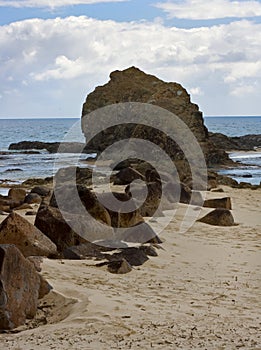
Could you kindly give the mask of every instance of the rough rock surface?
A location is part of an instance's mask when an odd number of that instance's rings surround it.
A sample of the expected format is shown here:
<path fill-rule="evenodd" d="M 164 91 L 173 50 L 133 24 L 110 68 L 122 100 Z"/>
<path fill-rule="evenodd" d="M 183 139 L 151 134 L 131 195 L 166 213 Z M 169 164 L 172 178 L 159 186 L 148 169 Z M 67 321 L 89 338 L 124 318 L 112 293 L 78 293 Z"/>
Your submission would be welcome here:
<path fill-rule="evenodd" d="M 222 198 L 217 198 L 209 199 L 204 201 L 204 207 L 215 208 L 221 208 L 230 210 L 232 209 L 231 198 L 229 197 L 224 197 Z"/>
<path fill-rule="evenodd" d="M 191 103 L 189 94 L 180 84 L 174 83 L 167 83 L 154 76 L 146 74 L 135 67 L 132 67 L 122 71 L 116 71 L 110 74 L 110 81 L 103 86 L 99 86 L 92 93 L 88 95 L 82 109 L 82 128 L 88 142 L 88 148 L 101 151 L 111 144 L 120 139 L 134 137 L 139 137 L 148 139 L 157 144 L 162 145 L 172 158 L 177 158 L 180 153 L 180 149 L 165 136 L 165 139 L 156 129 L 152 130 L 145 129 L 141 126 L 132 125 L 109 128 L 93 138 L 89 141 L 88 130 L 91 126 L 84 122 L 84 116 L 89 113 L 104 106 L 121 102 L 135 102 L 148 103 L 159 106 L 175 114 L 187 124 L 196 137 L 202 148 L 208 164 L 216 164 L 227 161 L 228 158 L 224 151 L 219 151 L 208 138 L 208 132 L 203 122 L 202 114 L 196 104 Z"/>
<path fill-rule="evenodd" d="M 227 150 L 225 151 L 238 150 L 246 150 L 244 151 L 252 150 L 256 147 L 261 147 L 261 134 L 251 134 L 242 136 L 234 137 L 229 137 L 221 133 L 213 133 L 209 132 L 209 137 L 212 142 L 220 149 Z"/>
<path fill-rule="evenodd" d="M 197 221 L 212 225 L 219 226 L 231 226 L 235 225 L 234 220 L 232 213 L 229 210 L 225 209 L 219 208 L 212 211 L 202 218 Z"/>
<path fill-rule="evenodd" d="M 84 144 L 75 142 L 66 142 L 62 143 L 58 142 L 51 142 L 31 141 L 21 141 L 17 143 L 13 143 L 9 145 L 9 150 L 32 150 L 32 149 L 36 150 L 41 150 L 45 149 L 50 153 L 57 153 L 59 150 L 63 153 L 76 153 L 81 152 L 84 147 Z"/>
<path fill-rule="evenodd" d="M 32 256 L 47 256 L 47 257 L 55 255 L 57 251 L 55 244 L 38 229 L 28 221 L 21 216 L 14 212 L 13 212 L 0 224 L 0 244 L 14 244 L 21 252 L 25 257 Z"/>
<path fill-rule="evenodd" d="M 14 245 L 0 245 L 0 301 L 1 299 L 0 308 L 0 330 L 5 330 L 12 329 L 25 323 L 26 318 L 33 318 L 36 313 L 40 287 L 41 283 L 39 275 L 31 262 L 28 261 Z"/>

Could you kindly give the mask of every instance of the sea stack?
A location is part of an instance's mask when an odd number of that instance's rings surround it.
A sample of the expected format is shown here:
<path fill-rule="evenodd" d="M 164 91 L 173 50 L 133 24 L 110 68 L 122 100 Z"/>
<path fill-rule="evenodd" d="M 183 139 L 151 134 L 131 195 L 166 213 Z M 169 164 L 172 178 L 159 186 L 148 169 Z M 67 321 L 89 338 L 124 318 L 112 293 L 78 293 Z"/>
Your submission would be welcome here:
<path fill-rule="evenodd" d="M 136 102 L 152 104 L 163 108 L 173 113 L 186 123 L 197 139 L 205 155 L 206 161 L 208 166 L 227 162 L 228 158 L 225 152 L 216 148 L 209 138 L 207 129 L 204 124 L 202 113 L 197 105 L 191 102 L 190 96 L 186 90 L 179 84 L 174 82 L 164 82 L 155 76 L 147 74 L 135 67 L 131 67 L 122 71 L 115 71 L 110 74 L 110 81 L 105 85 L 96 87 L 94 91 L 88 95 L 82 109 L 82 129 L 88 143 L 88 148 L 99 152 L 102 151 L 116 140 L 136 136 L 133 129 L 122 127 L 117 129 L 113 128 L 109 128 L 96 136 L 90 141 L 88 131 L 91 126 L 84 122 L 84 116 L 100 108 L 110 105 L 122 102 Z"/>

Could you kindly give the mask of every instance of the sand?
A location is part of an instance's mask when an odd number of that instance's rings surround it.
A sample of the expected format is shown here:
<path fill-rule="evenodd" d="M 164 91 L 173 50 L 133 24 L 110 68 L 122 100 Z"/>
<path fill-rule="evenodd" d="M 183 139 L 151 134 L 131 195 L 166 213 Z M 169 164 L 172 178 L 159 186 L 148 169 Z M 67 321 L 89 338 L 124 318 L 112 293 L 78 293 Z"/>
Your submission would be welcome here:
<path fill-rule="evenodd" d="M 261 323 L 260 312 L 261 301 L 260 294 L 261 261 L 260 250 L 261 220 L 261 190 L 224 188 L 226 193 L 208 193 L 208 197 L 222 197 L 227 194 L 232 197 L 233 214 L 238 225 L 231 227 L 216 227 L 197 222 L 184 234 L 177 233 L 177 229 L 184 205 L 179 208 L 180 212 L 160 236 L 163 240 L 162 249 L 158 250 L 159 257 L 152 257 L 142 266 L 125 275 L 110 274 L 105 267 L 96 267 L 94 261 L 67 261 L 44 259 L 42 272 L 55 289 L 41 301 L 40 310 L 35 321 L 28 324 L 26 329 L 13 334 L 0 334 L 0 348 L 14 350 L 45 349 L 85 349 L 207 349 L 261 349 L 260 328 Z M 200 215 L 204 215 L 210 209 L 204 208 Z"/>

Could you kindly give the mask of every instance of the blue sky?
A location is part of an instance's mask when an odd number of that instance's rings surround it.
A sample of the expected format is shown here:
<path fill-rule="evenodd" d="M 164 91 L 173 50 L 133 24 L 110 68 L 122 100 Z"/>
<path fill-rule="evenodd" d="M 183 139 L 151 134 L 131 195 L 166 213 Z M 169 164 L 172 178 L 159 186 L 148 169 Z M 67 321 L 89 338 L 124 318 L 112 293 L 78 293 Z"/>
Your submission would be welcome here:
<path fill-rule="evenodd" d="M 0 118 L 29 117 L 78 117 L 87 94 L 97 86 L 107 82 L 110 72 L 116 69 L 123 69 L 133 65 L 166 81 L 175 81 L 181 83 L 191 95 L 192 101 L 198 104 L 204 115 L 261 115 L 260 105 L 261 77 L 261 1 L 253 0 L 234 1 L 230 0 L 131 0 L 127 1 L 111 0 L 0 0 L 0 107 Z"/>

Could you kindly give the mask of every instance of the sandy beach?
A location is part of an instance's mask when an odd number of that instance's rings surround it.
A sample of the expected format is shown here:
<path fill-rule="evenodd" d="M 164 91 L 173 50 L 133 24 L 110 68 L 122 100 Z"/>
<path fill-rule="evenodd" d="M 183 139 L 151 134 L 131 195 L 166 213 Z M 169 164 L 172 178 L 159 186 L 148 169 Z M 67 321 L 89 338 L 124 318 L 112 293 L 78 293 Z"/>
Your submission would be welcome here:
<path fill-rule="evenodd" d="M 161 235 L 163 249 L 157 249 L 158 257 L 152 257 L 142 266 L 125 275 L 110 274 L 105 267 L 97 267 L 94 260 L 75 261 L 43 259 L 42 274 L 55 289 L 41 301 L 37 318 L 20 328 L 18 333 L 0 335 L 1 349 L 23 350 L 36 349 L 42 350 L 51 349 L 170 349 L 261 349 L 260 332 L 260 267 L 261 263 L 260 248 L 261 219 L 260 214 L 261 199 L 259 190 L 232 189 L 224 186 L 225 193 L 208 192 L 207 197 L 212 198 L 227 195 L 231 196 L 233 208 L 232 212 L 238 225 L 230 227 L 219 227 L 197 222 L 185 234 L 176 234 L 179 223 L 179 213 Z M 211 209 L 203 208 L 200 217 Z M 178 210 L 185 210 L 184 205 Z"/>

